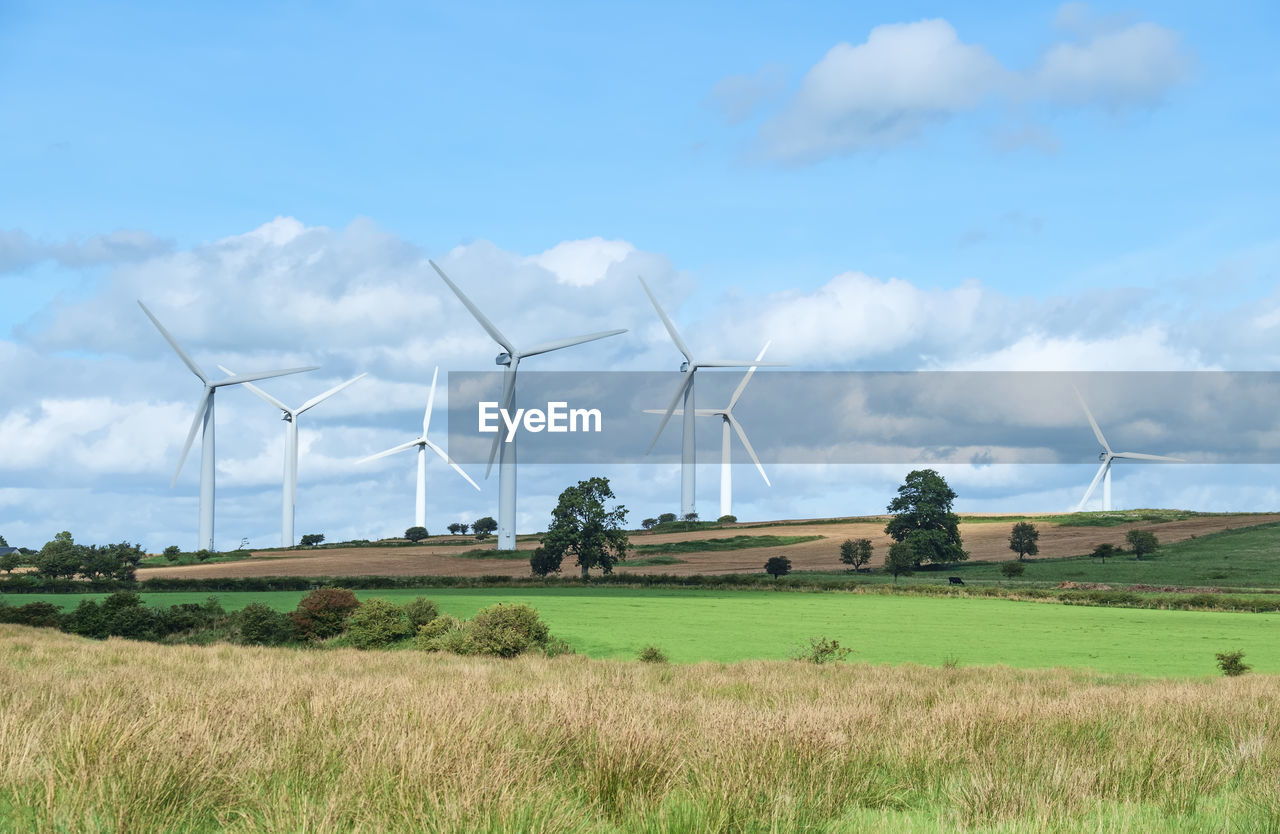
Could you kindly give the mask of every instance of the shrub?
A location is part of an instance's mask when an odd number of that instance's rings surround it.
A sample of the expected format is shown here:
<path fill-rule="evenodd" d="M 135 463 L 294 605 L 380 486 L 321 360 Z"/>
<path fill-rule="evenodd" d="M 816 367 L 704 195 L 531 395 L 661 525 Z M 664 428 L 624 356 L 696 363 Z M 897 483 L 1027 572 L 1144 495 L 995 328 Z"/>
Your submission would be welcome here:
<path fill-rule="evenodd" d="M 845 660 L 854 651 L 850 648 L 842 647 L 837 640 L 820 636 L 811 638 L 807 647 L 801 649 L 793 659 L 820 664 Z"/>
<path fill-rule="evenodd" d="M 425 527 L 419 526 L 414 526 L 406 529 L 404 538 L 412 542 L 418 542 L 424 540 L 429 536 L 429 532 Z"/>
<path fill-rule="evenodd" d="M 736 516 L 731 514 L 721 515 L 717 520 L 717 523 L 724 524 L 729 524 L 736 523 L 738 520 Z"/>
<path fill-rule="evenodd" d="M 690 523 L 697 522 L 699 519 L 699 514 L 694 512 L 684 514 L 683 521 Z"/>
<path fill-rule="evenodd" d="M 82 600 L 72 612 L 67 615 L 62 625 L 63 630 L 84 637 L 99 639 L 105 639 L 109 633 L 106 618 L 97 602 L 90 600 Z"/>
<path fill-rule="evenodd" d="M 345 629 L 347 619 L 360 604 L 353 592 L 340 588 L 320 588 L 310 593 L 300 601 L 296 610 L 290 614 L 300 638 L 311 640 L 317 640 L 335 636 Z"/>
<path fill-rule="evenodd" d="M 300 545 L 306 547 L 313 547 L 322 543 L 325 539 L 325 534 L 304 534 L 300 539 Z"/>
<path fill-rule="evenodd" d="M 1000 571 L 1003 576 L 1010 579 L 1022 576 L 1025 571 L 1025 563 L 1020 561 L 1009 561 L 1003 563 L 1000 568 Z"/>
<path fill-rule="evenodd" d="M 454 617 L 447 615 L 441 615 L 418 627 L 415 639 L 415 648 L 426 651 L 438 651 L 443 650 L 439 640 L 447 633 L 461 630 L 461 623 Z"/>
<path fill-rule="evenodd" d="M 44 602 L 36 602 L 14 607 L 4 606 L 0 611 L 0 622 L 27 625 L 37 627 L 59 627 L 62 620 L 62 615 L 58 606 Z"/>
<path fill-rule="evenodd" d="M 194 555 L 197 560 L 201 562 L 205 562 L 213 556 L 213 552 L 207 549 L 202 549 L 195 552 Z"/>
<path fill-rule="evenodd" d="M 641 525 L 644 530 L 649 530 L 656 526 L 660 522 L 655 518 L 647 518 L 642 521 Z"/>
<path fill-rule="evenodd" d="M 651 645 L 642 649 L 638 655 L 638 659 L 643 662 L 650 663 L 658 663 L 660 664 L 669 662 L 668 656 L 659 648 Z"/>
<path fill-rule="evenodd" d="M 424 597 L 418 597 L 405 605 L 404 609 L 410 624 L 415 632 L 422 626 L 436 619 L 440 616 L 438 605 L 433 601 Z"/>
<path fill-rule="evenodd" d="M 297 635 L 294 620 L 286 613 L 276 611 L 264 603 L 254 602 L 246 606 L 234 615 L 233 620 L 239 642 L 252 645 L 279 645 L 294 640 Z"/>
<path fill-rule="evenodd" d="M 1217 664 L 1224 675 L 1232 677 L 1242 675 L 1252 668 L 1248 665 L 1243 663 L 1244 651 L 1234 651 L 1216 654 Z"/>
<path fill-rule="evenodd" d="M 659 524 L 666 524 L 675 522 L 677 517 L 675 513 L 663 513 L 659 515 L 657 520 Z"/>
<path fill-rule="evenodd" d="M 520 604 L 498 604 L 480 611 L 464 627 L 474 653 L 504 657 L 513 657 L 531 648 L 545 644 L 549 636 L 548 628 L 533 608 Z"/>
<path fill-rule="evenodd" d="M 404 608 L 386 600 L 374 598 L 364 602 L 351 614 L 347 621 L 347 631 L 351 642 L 356 648 L 365 649 L 380 648 L 410 636 L 414 633 L 414 629 Z"/>
<path fill-rule="evenodd" d="M 168 561 L 173 562 L 179 561 L 181 554 L 181 550 L 179 546 L 175 545 L 171 545 L 163 549 L 163 555 Z"/>
<path fill-rule="evenodd" d="M 576 653 L 567 641 L 555 636 L 549 636 L 546 641 L 539 649 L 542 654 L 547 657 L 554 657 L 566 655 L 572 655 Z"/>

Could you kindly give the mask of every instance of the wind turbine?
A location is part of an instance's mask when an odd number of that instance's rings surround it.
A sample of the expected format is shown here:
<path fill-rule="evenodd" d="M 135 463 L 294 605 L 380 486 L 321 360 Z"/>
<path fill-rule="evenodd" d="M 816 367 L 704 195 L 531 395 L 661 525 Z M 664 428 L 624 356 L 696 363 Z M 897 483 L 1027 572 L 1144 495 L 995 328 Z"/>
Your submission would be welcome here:
<path fill-rule="evenodd" d="M 319 366 L 312 366 L 250 374 L 234 375 L 219 381 L 210 380 L 145 305 L 139 300 L 139 306 L 186 365 L 203 383 L 204 391 L 188 434 L 170 488 L 174 486 L 185 462 L 198 428 L 202 429 L 201 476 L 199 507 L 199 537 L 197 549 L 214 550 L 215 452 L 215 423 L 214 416 L 215 394 L 218 388 L 313 370 Z"/>
<path fill-rule="evenodd" d="M 547 342 L 522 351 L 518 350 L 484 315 L 450 278 L 431 260 L 431 265 L 483 328 L 504 349 L 495 359 L 495 364 L 505 367 L 501 408 L 514 415 L 515 382 L 519 364 L 522 359 L 605 338 L 624 333 L 626 329 L 617 329 Z M 501 421 L 492 445 L 485 477 L 492 469 L 495 453 L 499 460 L 499 511 L 498 550 L 515 550 L 516 474 L 516 434 L 507 442 L 505 421 Z"/>
<path fill-rule="evenodd" d="M 426 449 L 430 448 L 479 492 L 480 487 L 450 458 L 444 450 L 427 437 L 433 407 L 438 371 L 438 366 L 434 373 L 427 406 L 424 415 L 422 433 L 417 439 L 403 443 L 389 449 L 361 459 L 356 463 L 363 463 L 391 455 L 417 446 L 417 481 L 415 511 L 415 526 L 426 528 Z"/>
<path fill-rule="evenodd" d="M 1111 467 L 1115 459 L 1128 459 L 1173 462 L 1182 462 L 1184 459 L 1133 452 L 1113 452 L 1079 391 L 1072 386 L 1086 414 L 1095 435 L 1102 448 L 1099 458 L 1101 465 L 1077 507 L 1077 511 L 1083 511 L 1086 504 L 1099 482 L 1103 480 L 1103 511 L 1112 510 Z"/>
<path fill-rule="evenodd" d="M 686 360 L 680 367 L 684 377 L 664 416 L 646 453 L 651 452 L 683 397 L 683 407 L 681 411 L 683 418 L 681 480 L 681 497 L 682 515 L 696 514 L 695 485 L 696 460 L 695 455 L 695 434 L 694 419 L 696 411 L 694 391 L 694 375 L 700 367 L 732 367 L 781 366 L 783 363 L 763 363 L 755 361 L 731 360 L 695 360 L 673 323 L 662 308 L 644 280 L 640 277 L 641 284 L 656 310 L 673 341 Z"/>
<path fill-rule="evenodd" d="M 296 409 L 291 409 L 274 397 L 251 383 L 244 383 L 246 388 L 262 399 L 281 410 L 286 427 L 282 506 L 282 547 L 291 547 L 295 544 L 294 528 L 298 470 L 298 438 L 297 417 L 367 375 L 363 373 L 356 377 L 344 382 L 309 400 Z M 219 364 L 219 370 L 234 376 L 233 372 Z"/>
<path fill-rule="evenodd" d="M 732 514 L 732 469 L 730 428 L 736 431 L 742 444 L 756 466 L 767 486 L 772 486 L 740 423 L 733 415 L 733 409 L 742 395 L 750 379 L 758 366 L 752 365 L 732 395 L 727 407 L 723 409 L 695 409 L 695 416 L 700 417 L 716 416 L 722 418 L 720 517 Z M 762 360 L 771 342 L 767 342 L 755 359 Z M 645 413 L 658 414 L 665 413 L 659 410 L 646 410 Z M 673 413 L 682 415 L 682 409 L 676 409 Z"/>

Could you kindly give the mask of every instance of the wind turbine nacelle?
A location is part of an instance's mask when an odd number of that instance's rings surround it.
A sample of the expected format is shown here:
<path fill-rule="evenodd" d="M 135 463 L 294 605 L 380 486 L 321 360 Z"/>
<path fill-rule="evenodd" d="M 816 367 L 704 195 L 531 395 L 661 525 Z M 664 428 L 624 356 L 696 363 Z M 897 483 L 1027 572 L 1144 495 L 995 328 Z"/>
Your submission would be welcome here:
<path fill-rule="evenodd" d="M 288 422 L 292 422 L 292 415 L 287 412 L 282 412 L 282 418 L 281 416 L 282 421 Z"/>
<path fill-rule="evenodd" d="M 1105 462 L 1108 456 L 1105 450 L 1098 453 L 1098 460 L 1101 462 Z"/>
<path fill-rule="evenodd" d="M 688 372 L 689 368 L 689 361 L 683 361 L 680 367 L 680 372 L 684 373 Z"/>
<path fill-rule="evenodd" d="M 511 355 L 506 352 L 501 352 L 495 359 L 495 365 L 504 366 L 510 365 L 511 361 Z"/>

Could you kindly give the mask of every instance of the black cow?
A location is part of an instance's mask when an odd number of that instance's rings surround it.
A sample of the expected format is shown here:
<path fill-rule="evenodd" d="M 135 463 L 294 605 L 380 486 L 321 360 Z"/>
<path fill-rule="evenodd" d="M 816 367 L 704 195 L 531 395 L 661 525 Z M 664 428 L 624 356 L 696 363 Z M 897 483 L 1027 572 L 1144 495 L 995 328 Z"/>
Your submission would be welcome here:
<path fill-rule="evenodd" d="M 954 585 L 958 585 L 962 586 L 965 585 L 961 577 L 949 577 L 949 584 Z"/>

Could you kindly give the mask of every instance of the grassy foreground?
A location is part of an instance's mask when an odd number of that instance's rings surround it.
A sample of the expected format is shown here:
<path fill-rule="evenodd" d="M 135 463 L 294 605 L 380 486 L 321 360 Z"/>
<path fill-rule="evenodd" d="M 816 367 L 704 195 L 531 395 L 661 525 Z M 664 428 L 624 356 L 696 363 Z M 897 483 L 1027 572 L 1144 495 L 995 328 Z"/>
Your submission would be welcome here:
<path fill-rule="evenodd" d="M 1275 710 L 1276 680 L 1262 675 L 1175 682 L 1099 677 L 1060 670 L 944 669 L 765 662 L 663 666 L 579 658 L 483 660 L 404 652 L 306 651 L 233 647 L 170 647 L 113 640 L 102 643 L 14 626 L 0 627 L 0 832 L 342 832 L 999 831 L 1261 832 L 1280 828 L 1280 711 Z"/>
<path fill-rule="evenodd" d="M 379 597 L 401 603 L 421 595 L 437 601 L 443 612 L 467 619 L 489 604 L 518 602 L 534 606 L 555 634 L 579 652 L 598 658 L 632 659 L 644 645 L 657 645 L 678 663 L 789 658 L 812 637 L 825 635 L 857 650 L 854 660 L 873 663 L 941 665 L 953 661 L 965 665 L 1005 665 L 1028 668 L 1057 666 L 1166 677 L 1216 674 L 1215 653 L 1239 649 L 1259 672 L 1280 672 L 1280 614 L 1102 608 L 978 598 L 937 598 L 876 593 L 725 591 L 613 588 L 605 586 L 581 588 L 408 589 L 359 591 L 360 599 Z M 259 601 L 286 612 L 295 608 L 305 591 L 214 593 L 228 611 Z M 209 593 L 145 593 L 142 600 L 156 606 L 204 602 Z M 15 596 L 13 603 L 45 601 L 73 609 L 82 595 L 30 595 Z"/>

